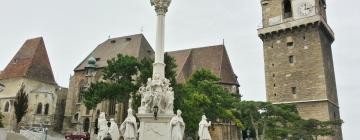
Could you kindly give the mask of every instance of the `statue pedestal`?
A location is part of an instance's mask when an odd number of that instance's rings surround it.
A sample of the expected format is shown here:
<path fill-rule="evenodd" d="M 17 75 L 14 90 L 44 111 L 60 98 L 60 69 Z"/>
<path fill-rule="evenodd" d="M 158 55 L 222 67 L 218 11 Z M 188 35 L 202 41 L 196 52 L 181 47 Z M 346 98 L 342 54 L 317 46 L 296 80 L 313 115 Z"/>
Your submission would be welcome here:
<path fill-rule="evenodd" d="M 137 114 L 137 116 L 140 120 L 139 140 L 170 140 L 170 122 L 173 116 L 175 115 L 167 114 L 160 114 L 157 116 L 157 120 L 154 119 L 154 115 L 152 114 Z"/>

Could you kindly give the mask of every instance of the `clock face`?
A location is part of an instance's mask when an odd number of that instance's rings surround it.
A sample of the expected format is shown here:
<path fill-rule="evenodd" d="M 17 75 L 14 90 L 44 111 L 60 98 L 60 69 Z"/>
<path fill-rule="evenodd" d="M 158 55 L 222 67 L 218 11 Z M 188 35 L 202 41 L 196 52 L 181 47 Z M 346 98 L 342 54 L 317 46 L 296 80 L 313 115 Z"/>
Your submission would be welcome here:
<path fill-rule="evenodd" d="M 298 8 L 298 11 L 299 15 L 304 16 L 308 16 L 313 13 L 315 7 L 310 3 L 306 2 L 302 3 L 301 3 Z"/>

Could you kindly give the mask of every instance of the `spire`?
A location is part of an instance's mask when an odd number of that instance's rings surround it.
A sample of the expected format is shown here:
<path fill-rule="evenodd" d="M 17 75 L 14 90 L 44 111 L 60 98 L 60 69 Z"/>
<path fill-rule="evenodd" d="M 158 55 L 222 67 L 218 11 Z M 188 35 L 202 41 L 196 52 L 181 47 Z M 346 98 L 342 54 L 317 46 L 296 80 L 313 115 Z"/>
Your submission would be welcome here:
<path fill-rule="evenodd" d="M 0 75 L 0 80 L 15 78 L 20 77 L 25 77 L 31 79 L 40 81 L 53 84 L 56 84 L 52 70 L 47 53 L 44 42 L 42 37 L 37 37 L 39 38 L 35 38 L 27 40 L 13 58 L 4 70 Z"/>

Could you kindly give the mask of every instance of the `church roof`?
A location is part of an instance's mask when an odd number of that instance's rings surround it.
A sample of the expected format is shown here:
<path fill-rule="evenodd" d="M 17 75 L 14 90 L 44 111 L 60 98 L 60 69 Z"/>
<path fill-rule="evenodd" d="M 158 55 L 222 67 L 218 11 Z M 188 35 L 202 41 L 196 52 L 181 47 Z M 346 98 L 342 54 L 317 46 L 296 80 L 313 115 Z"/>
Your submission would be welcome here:
<path fill-rule="evenodd" d="M 210 46 L 206 47 L 189 49 L 176 51 L 168 52 L 168 54 L 176 59 L 177 69 L 177 80 L 179 83 L 183 83 L 197 70 L 203 69 L 207 69 L 211 71 L 221 79 L 221 83 L 225 84 L 229 84 L 238 85 L 237 77 L 234 72 L 232 68 L 231 63 L 224 45 L 218 45 L 214 46 Z"/>
<path fill-rule="evenodd" d="M 15 78 L 20 77 L 24 77 L 35 80 L 52 84 L 56 84 L 51 66 L 49 60 L 48 56 L 42 36 L 37 38 L 35 38 L 27 40 L 13 58 L 7 66 L 1 73 L 0 76 L 0 80 Z"/>
<path fill-rule="evenodd" d="M 114 58 L 116 58 L 118 54 L 133 56 L 137 58 L 142 59 L 148 57 L 153 58 L 154 56 L 154 50 L 153 50 L 148 42 L 142 34 L 135 34 L 137 35 L 133 35 L 116 38 L 112 38 L 107 40 L 96 47 L 89 56 L 84 59 L 75 69 L 75 71 L 78 71 L 86 69 L 85 68 L 88 64 L 87 60 L 93 56 L 96 60 L 96 64 L 97 68 L 102 68 L 107 66 L 107 60 Z"/>

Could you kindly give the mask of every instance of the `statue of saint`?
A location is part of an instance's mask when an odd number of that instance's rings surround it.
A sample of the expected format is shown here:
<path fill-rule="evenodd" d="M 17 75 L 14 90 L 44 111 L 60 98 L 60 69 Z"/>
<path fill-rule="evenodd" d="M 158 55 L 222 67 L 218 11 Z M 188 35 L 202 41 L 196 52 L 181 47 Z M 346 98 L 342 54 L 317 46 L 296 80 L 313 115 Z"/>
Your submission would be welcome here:
<path fill-rule="evenodd" d="M 182 117 L 181 118 L 181 113 L 183 113 L 179 110 L 177 110 L 177 115 L 172 118 L 170 122 L 171 128 L 171 140 L 183 140 L 185 128 L 185 124 Z"/>
<path fill-rule="evenodd" d="M 211 121 L 209 122 L 207 122 L 207 119 L 205 115 L 203 115 L 202 118 L 201 122 L 199 124 L 199 131 L 198 129 L 199 140 L 212 140 L 212 139 L 209 132 L 208 127 L 212 126 L 211 125 Z"/>
<path fill-rule="evenodd" d="M 128 111 L 128 115 L 123 123 L 122 123 L 120 127 L 120 131 L 122 135 L 124 138 L 124 140 L 136 140 L 137 136 L 137 124 L 135 116 L 134 116 L 131 108 L 129 108 Z"/>
<path fill-rule="evenodd" d="M 103 112 L 101 112 L 98 119 L 98 127 L 99 129 L 97 138 L 98 140 L 102 140 L 106 135 L 108 130 L 106 116 L 105 118 L 105 113 Z"/>
<path fill-rule="evenodd" d="M 111 118 L 110 121 L 111 125 L 109 131 L 110 134 L 112 139 L 117 140 L 120 138 L 119 129 L 117 124 L 113 118 Z"/>

